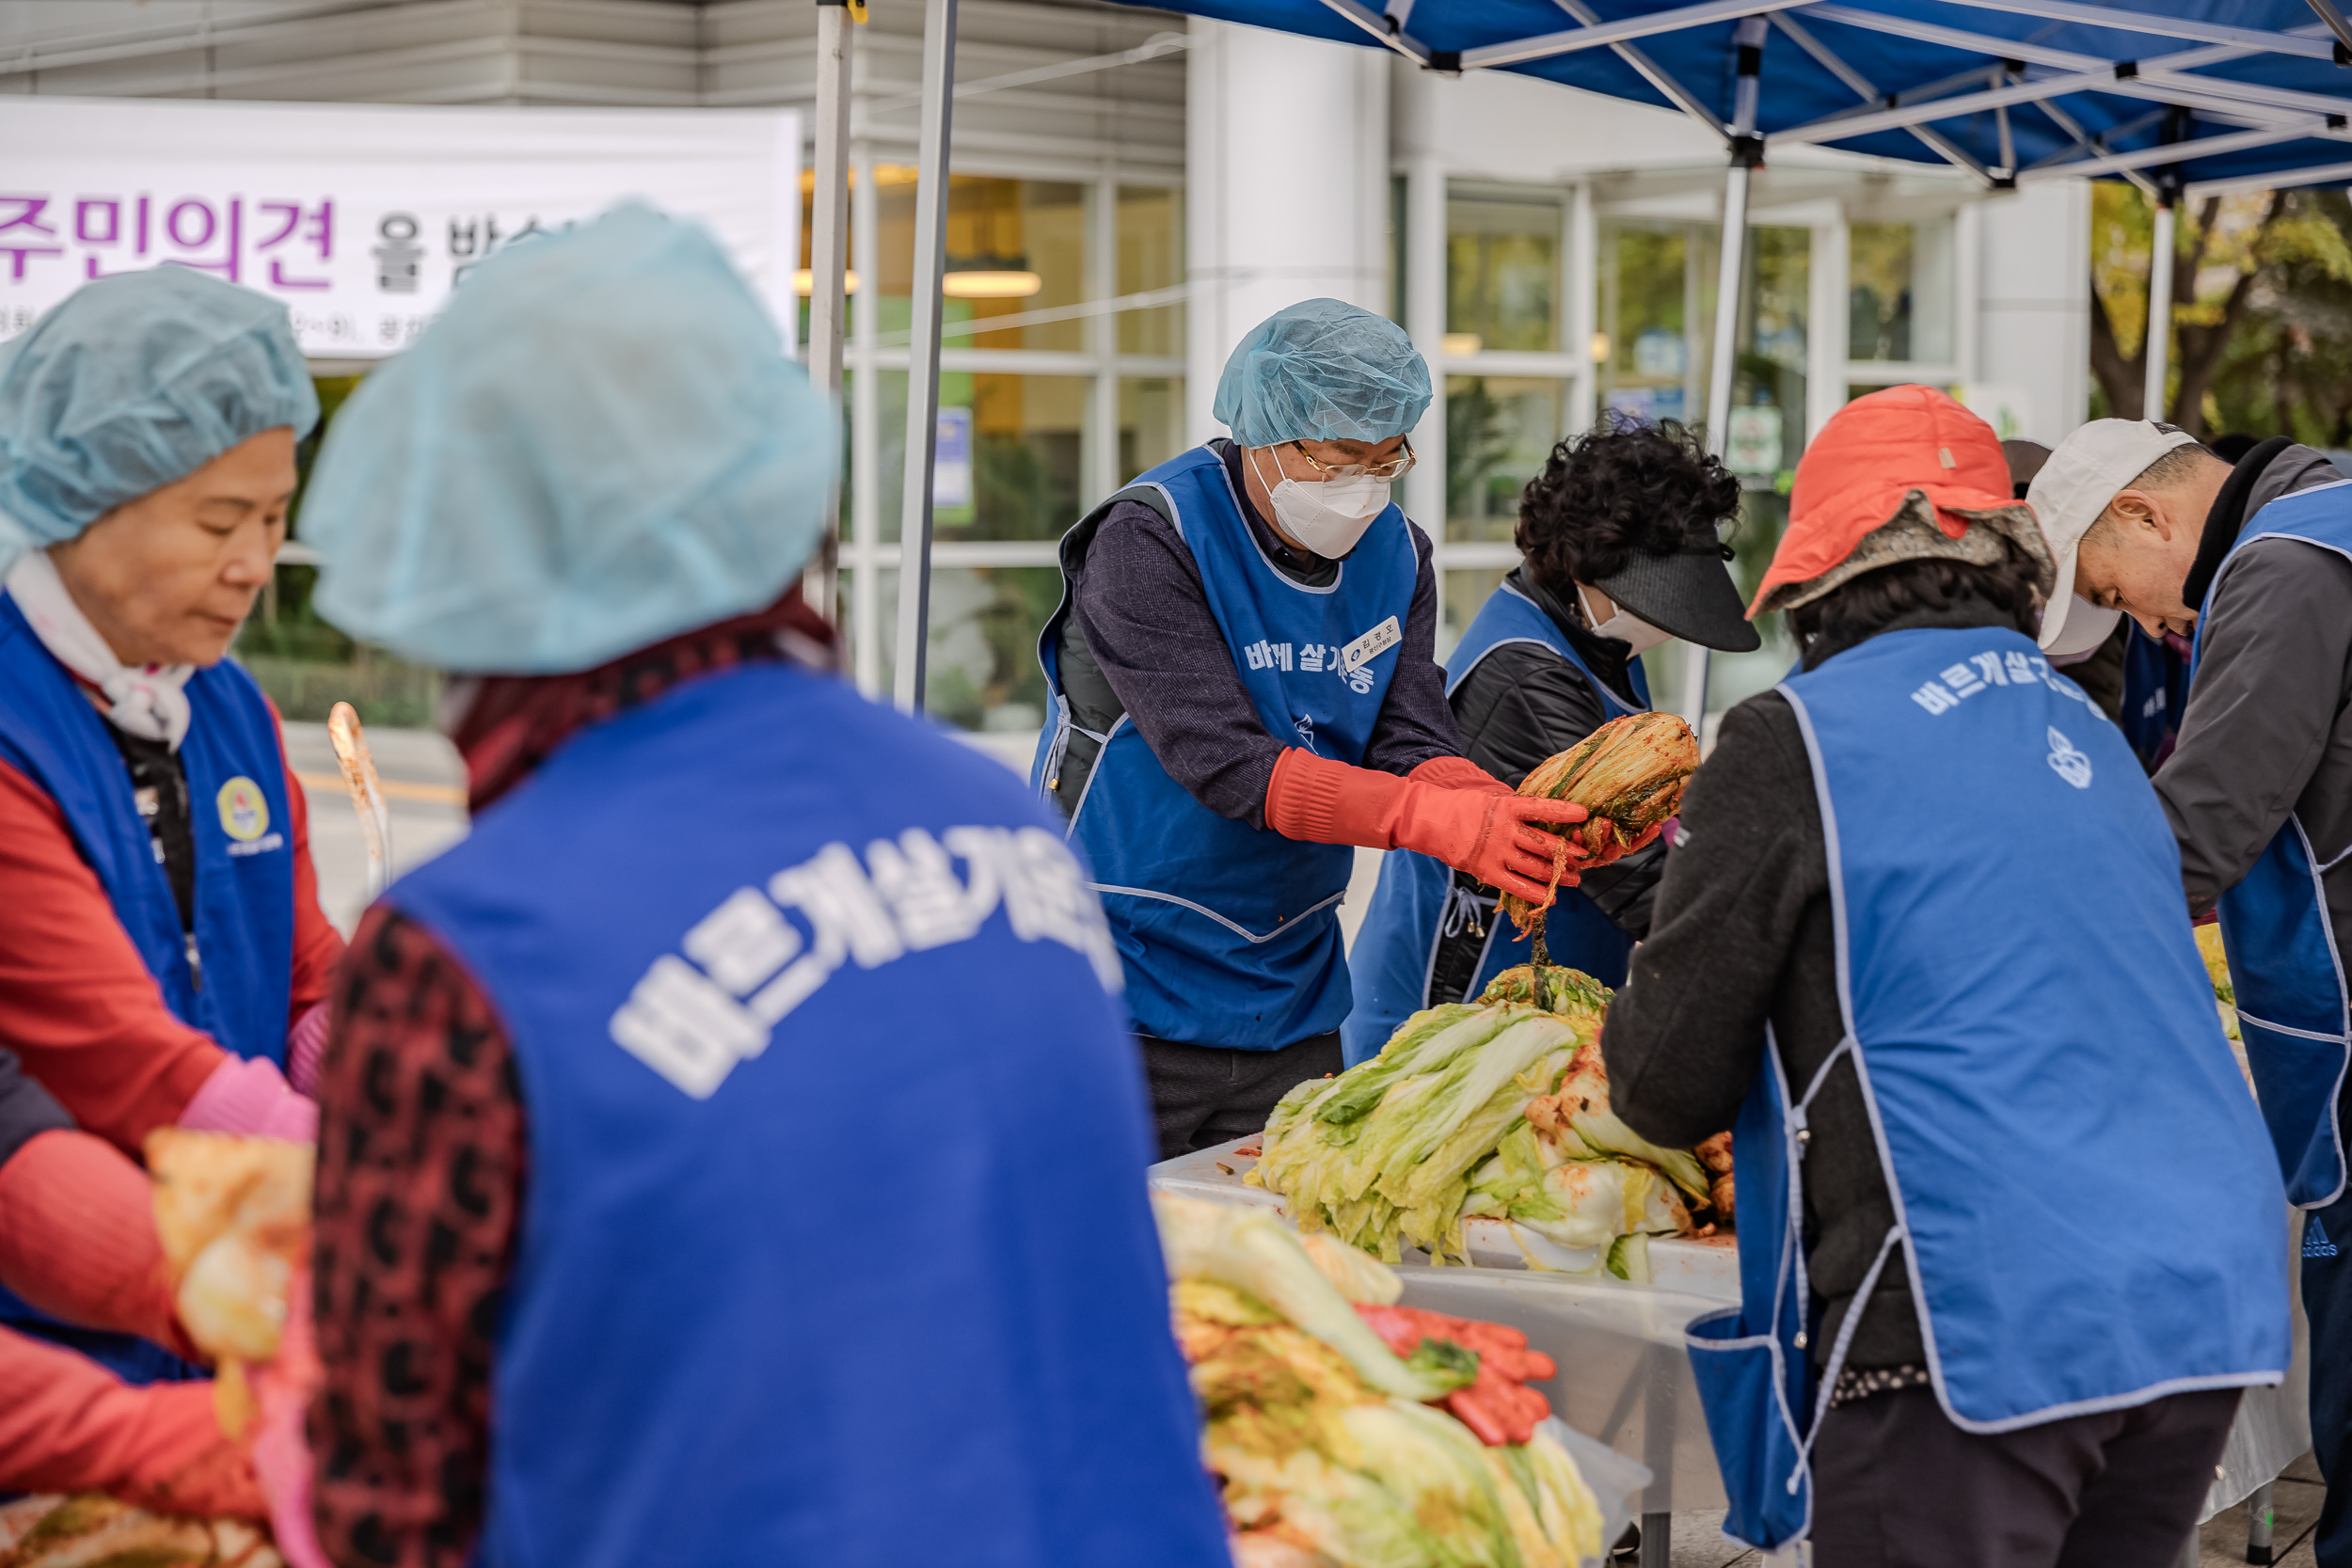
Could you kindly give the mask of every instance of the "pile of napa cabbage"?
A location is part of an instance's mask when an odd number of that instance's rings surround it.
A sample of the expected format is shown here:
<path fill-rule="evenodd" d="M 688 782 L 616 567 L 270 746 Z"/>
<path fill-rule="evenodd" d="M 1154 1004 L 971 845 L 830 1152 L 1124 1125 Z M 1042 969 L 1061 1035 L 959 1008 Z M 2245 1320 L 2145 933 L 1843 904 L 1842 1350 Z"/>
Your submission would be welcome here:
<path fill-rule="evenodd" d="M 1566 1248 L 1604 1248 L 1608 1265 L 1621 1277 L 1646 1279 L 1645 1236 L 1693 1231 L 1691 1206 L 1712 1200 L 1710 1172 L 1692 1151 L 1662 1148 L 1643 1138 L 1611 1112 L 1598 1041 L 1612 992 L 1582 973 L 1565 968 L 1522 966 L 1500 974 L 1477 1004 L 1440 1005 L 1406 1018 L 1378 1055 L 1331 1079 L 1303 1083 L 1277 1105 L 1266 1126 L 1260 1162 L 1245 1180 L 1281 1195 L 1302 1231 L 1323 1230 L 1392 1263 L 1409 1243 L 1439 1261 L 1467 1259 L 1461 1221 L 1480 1216 L 1510 1220 Z"/>
<path fill-rule="evenodd" d="M 1266 1211 L 1155 1195 L 1153 1200 L 1168 1266 L 1176 1334 L 1202 1407 L 1204 1464 L 1219 1479 L 1238 1563 L 1318 1568 L 1570 1568 L 1601 1553 L 1602 1511 L 1570 1454 L 1539 1425 L 1526 1442 L 1486 1446 L 1459 1419 L 1430 1404 L 1475 1375 L 1477 1356 L 1449 1343 L 1443 1354 L 1396 1355 L 1350 1302 L 1376 1310 L 1396 1300 L 1403 1287 L 1393 1273 L 1323 1238 L 1297 1238 Z"/>

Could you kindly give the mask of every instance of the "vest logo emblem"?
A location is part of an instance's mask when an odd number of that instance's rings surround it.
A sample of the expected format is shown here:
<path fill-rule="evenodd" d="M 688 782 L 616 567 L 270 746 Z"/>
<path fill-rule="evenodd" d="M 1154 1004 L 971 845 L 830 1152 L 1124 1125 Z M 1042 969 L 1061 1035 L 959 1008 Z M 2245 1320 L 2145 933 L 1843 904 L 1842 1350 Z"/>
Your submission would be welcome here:
<path fill-rule="evenodd" d="M 267 832 L 270 824 L 267 801 L 260 786 L 248 777 L 241 775 L 230 779 L 217 792 L 216 802 L 222 829 L 230 838 L 242 844 L 255 841 Z"/>
<path fill-rule="evenodd" d="M 2302 1256 L 2307 1259 L 2322 1259 L 2338 1257 L 2340 1249 L 2328 1238 L 2317 1217 L 2313 1215 L 2307 1220 L 2305 1236 L 2302 1248 Z"/>
<path fill-rule="evenodd" d="M 2048 727 L 2047 736 L 2051 748 L 2048 759 L 2051 767 L 2066 782 L 2078 789 L 2088 788 L 2092 779 L 2092 765 L 2088 755 L 2075 748 L 2068 738 L 2054 727 Z"/>

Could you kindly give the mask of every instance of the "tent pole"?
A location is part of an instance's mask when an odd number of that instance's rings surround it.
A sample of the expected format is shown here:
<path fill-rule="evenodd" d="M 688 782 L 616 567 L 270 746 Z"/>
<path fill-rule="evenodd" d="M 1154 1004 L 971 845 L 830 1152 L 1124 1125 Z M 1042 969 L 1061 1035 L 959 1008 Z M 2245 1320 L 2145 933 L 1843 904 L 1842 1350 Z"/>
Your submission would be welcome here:
<path fill-rule="evenodd" d="M 933 525 L 933 488 L 939 399 L 939 374 L 949 152 L 958 0 L 926 0 L 909 362 L 895 681 L 896 705 L 909 714 L 924 708 Z"/>
<path fill-rule="evenodd" d="M 818 0 L 818 83 L 811 234 L 811 277 L 808 365 L 811 380 L 839 414 L 845 323 L 849 132 L 853 32 L 847 0 Z M 837 620 L 841 485 L 836 475 L 827 503 L 824 534 L 807 589 L 815 609 L 829 621 Z"/>
<path fill-rule="evenodd" d="M 2166 399 L 2170 344 L 2170 308 L 2175 268 L 2175 199 L 2169 186 L 2165 188 L 2153 214 L 2152 266 L 2149 283 L 2148 326 L 2144 347 L 2143 418 L 2152 420 L 2167 420 Z"/>
<path fill-rule="evenodd" d="M 1752 170 L 1761 163 L 1762 146 L 1756 134 L 1762 45 L 1769 32 L 1766 17 L 1742 19 L 1736 30 L 1737 68 L 1731 160 L 1726 175 L 1721 231 L 1719 271 L 1705 430 L 1708 451 L 1718 458 L 1725 455 L 1733 392 L 1737 337 L 1744 266 L 1746 219 Z M 1683 715 L 1694 731 L 1702 731 L 1708 698 L 1709 650 L 1702 643 L 1685 642 L 1682 685 Z"/>

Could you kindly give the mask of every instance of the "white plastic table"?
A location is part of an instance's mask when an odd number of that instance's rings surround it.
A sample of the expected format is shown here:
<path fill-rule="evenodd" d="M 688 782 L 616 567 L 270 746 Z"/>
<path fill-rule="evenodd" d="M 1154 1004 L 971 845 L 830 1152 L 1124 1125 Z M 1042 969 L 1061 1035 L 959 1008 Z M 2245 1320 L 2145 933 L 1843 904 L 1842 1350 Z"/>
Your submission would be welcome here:
<path fill-rule="evenodd" d="M 1736 1243 L 1729 1236 L 1693 1240 L 1652 1238 L 1649 1248 L 1653 1279 L 1647 1286 L 1563 1271 L 1585 1268 L 1594 1255 L 1559 1248 L 1521 1227 L 1474 1218 L 1463 1224 L 1471 1266 L 1437 1268 L 1409 1262 L 1400 1270 L 1411 1306 L 1517 1326 L 1559 1365 L 1559 1374 L 1539 1386 L 1566 1423 L 1650 1467 L 1655 1481 L 1640 1497 L 1645 1565 L 1665 1563 L 1671 1513 L 1727 1506 L 1682 1337 L 1691 1319 L 1739 1300 Z M 2298 1304 L 2295 1318 L 2294 1361 L 2284 1386 L 2247 1391 L 2202 1512 L 2207 1519 L 2268 1483 L 2310 1446 L 2307 1401 L 2307 1333 Z M 1263 1207 L 1289 1217 L 1279 1196 L 1242 1181 L 1257 1161 L 1237 1151 L 1260 1141 L 1249 1137 L 1156 1164 L 1148 1173 L 1152 1188 L 1193 1197 Z M 2299 1214 L 2290 1220 L 2299 1238 Z"/>

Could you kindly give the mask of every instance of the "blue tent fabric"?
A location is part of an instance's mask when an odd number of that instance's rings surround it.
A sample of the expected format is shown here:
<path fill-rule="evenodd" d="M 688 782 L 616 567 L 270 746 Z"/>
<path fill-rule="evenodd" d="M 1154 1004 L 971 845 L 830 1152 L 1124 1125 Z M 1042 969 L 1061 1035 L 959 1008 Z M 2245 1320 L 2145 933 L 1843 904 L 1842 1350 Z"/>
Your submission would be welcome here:
<path fill-rule="evenodd" d="M 2007 105 L 2012 165 L 2004 152 L 1999 118 L 1990 103 L 1923 124 L 1999 180 L 2009 168 L 2058 173 L 2064 164 L 2178 145 L 2180 157 L 2137 166 L 2146 179 L 2189 182 L 2247 178 L 2352 163 L 2352 134 L 2327 117 L 2352 115 L 2352 69 L 2336 63 L 2345 53 L 2301 0 L 2114 0 L 2048 7 L 2053 15 L 1950 0 L 1839 0 L 1781 8 L 1763 52 L 1758 127 L 1770 157 L 1772 137 L 1836 115 L 1883 106 L 1883 95 L 1932 87 L 1935 99 L 1976 98 L 1995 86 L 2067 83 L 2055 97 Z M 1560 34 L 1582 25 L 1563 2 L 1545 0 L 1389 0 L 1388 16 L 1404 15 L 1401 38 L 1443 70 L 1472 50 Z M 1738 17 L 1727 15 L 1628 40 L 1725 123 L 1732 121 Z M 1343 0 L 1151 0 L 1153 7 L 1375 48 L 1395 46 L 1375 34 L 1383 14 Z M 1627 59 L 1608 47 L 1588 47 L 1499 67 L 1633 102 L 1678 107 Z M 1899 126 L 1837 139 L 1805 133 L 1804 141 L 1904 161 L 1944 165 L 1948 159 Z M 1626 0 L 1591 0 L 1578 8 L 1602 24 L 1702 8 Z M 2283 36 L 2282 46 L 2232 45 L 2218 30 Z M 1847 69 L 1842 74 L 1804 47 L 1788 24 L 1793 24 Z M 2264 130 L 2290 133 L 2280 141 L 2247 146 Z M 2166 23 L 2186 23 L 2188 37 L 2164 35 Z M 2094 24 L 2078 17 L 2143 23 L 2133 26 Z M 1882 100 L 1867 99 L 1851 79 L 1862 79 Z"/>

